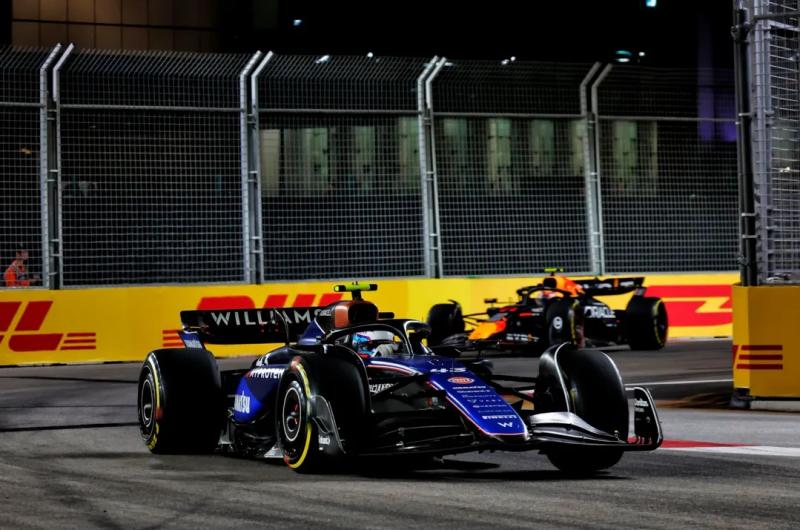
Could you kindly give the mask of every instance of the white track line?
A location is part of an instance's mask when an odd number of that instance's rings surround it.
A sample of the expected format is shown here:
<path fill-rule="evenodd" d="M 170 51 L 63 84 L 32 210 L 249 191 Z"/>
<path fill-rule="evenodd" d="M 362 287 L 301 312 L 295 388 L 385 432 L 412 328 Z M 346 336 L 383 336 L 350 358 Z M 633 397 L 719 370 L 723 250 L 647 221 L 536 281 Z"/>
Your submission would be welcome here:
<path fill-rule="evenodd" d="M 770 456 L 795 457 L 800 457 L 800 447 L 755 446 L 735 446 L 731 447 L 686 447 L 664 448 L 659 449 L 659 451 L 681 451 L 698 452 L 720 454 L 743 455 Z"/>
<path fill-rule="evenodd" d="M 723 383 L 732 382 L 733 378 L 727 378 L 726 379 L 700 380 L 667 381 L 651 382 L 631 383 L 626 386 L 626 389 L 630 389 L 636 386 L 657 386 L 680 385 L 703 384 Z"/>

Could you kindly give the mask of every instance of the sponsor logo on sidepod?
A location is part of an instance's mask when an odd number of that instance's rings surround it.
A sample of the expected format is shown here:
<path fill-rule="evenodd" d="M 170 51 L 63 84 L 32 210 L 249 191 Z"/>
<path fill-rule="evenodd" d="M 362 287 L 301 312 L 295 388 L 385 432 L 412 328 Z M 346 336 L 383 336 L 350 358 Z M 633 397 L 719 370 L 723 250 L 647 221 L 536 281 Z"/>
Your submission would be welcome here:
<path fill-rule="evenodd" d="M 466 385 L 474 383 L 474 379 L 467 377 L 452 377 L 448 379 L 448 382 L 455 384 L 462 385 Z"/>

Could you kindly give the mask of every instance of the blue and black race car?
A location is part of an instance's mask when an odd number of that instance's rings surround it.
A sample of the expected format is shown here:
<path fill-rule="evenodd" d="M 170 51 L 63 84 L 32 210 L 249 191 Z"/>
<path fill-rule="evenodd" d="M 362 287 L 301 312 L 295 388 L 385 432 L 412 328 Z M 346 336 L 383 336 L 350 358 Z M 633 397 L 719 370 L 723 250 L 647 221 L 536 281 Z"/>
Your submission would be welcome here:
<path fill-rule="evenodd" d="M 663 438 L 653 399 L 645 388 L 633 388 L 633 436 L 629 436 L 629 400 L 617 367 L 605 353 L 580 349 L 569 343 L 554 345 L 540 357 L 538 377 L 496 374 L 487 360 L 460 361 L 451 347 L 433 351 L 426 344 L 431 328 L 421 321 L 395 318 L 362 298 L 361 292 L 377 288 L 371 283 L 335 287 L 336 291 L 352 291 L 352 299 L 317 308 L 182 311 L 184 349 L 159 349 L 147 354 L 138 382 L 138 413 L 141 432 L 147 447 L 154 453 L 228 452 L 258 458 L 280 457 L 295 471 L 313 471 L 338 461 L 375 456 L 425 455 L 436 456 L 484 450 L 541 451 L 559 469 L 574 473 L 589 473 L 616 465 L 625 451 L 656 450 Z M 206 344 L 274 343 L 281 337 L 286 344 L 256 359 L 249 369 L 221 371 Z"/>

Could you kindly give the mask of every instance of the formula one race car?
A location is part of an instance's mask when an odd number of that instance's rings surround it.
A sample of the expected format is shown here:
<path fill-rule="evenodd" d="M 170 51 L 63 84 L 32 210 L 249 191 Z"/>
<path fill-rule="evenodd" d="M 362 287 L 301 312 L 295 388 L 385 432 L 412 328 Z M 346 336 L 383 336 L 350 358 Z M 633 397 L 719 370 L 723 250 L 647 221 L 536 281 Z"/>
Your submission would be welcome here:
<path fill-rule="evenodd" d="M 361 291 L 375 289 L 374 284 L 336 287 L 353 292 L 353 298 L 321 308 L 182 311 L 184 349 L 159 349 L 148 354 L 141 370 L 138 386 L 138 415 L 142 437 L 152 453 L 226 452 L 259 458 L 280 457 L 295 471 L 314 470 L 331 463 L 356 457 L 414 455 L 433 456 L 484 450 L 537 450 L 547 455 L 554 465 L 567 472 L 588 473 L 614 466 L 625 451 L 655 450 L 663 440 L 652 396 L 644 388 L 634 388 L 634 436 L 629 440 L 629 407 L 626 391 L 616 366 L 604 353 L 579 349 L 567 343 L 552 347 L 540 358 L 538 378 L 494 374 L 486 361 L 463 362 L 436 354 L 424 344 L 431 330 L 424 322 L 394 318 L 361 297 Z M 219 372 L 214 356 L 203 344 L 269 343 L 299 333 L 297 343 L 284 345 L 256 359 L 249 369 Z M 516 387 L 501 385 L 502 381 L 522 384 Z"/>
<path fill-rule="evenodd" d="M 427 320 L 432 329 L 429 345 L 449 344 L 464 350 L 480 350 L 494 349 L 519 352 L 541 352 L 552 345 L 568 342 L 581 346 L 603 346 L 613 344 L 629 344 L 632 349 L 647 350 L 661 349 L 665 345 L 668 329 L 668 319 L 665 306 L 661 299 L 644 295 L 643 277 L 572 280 L 563 276 L 556 276 L 557 269 L 547 269 L 552 274 L 539 284 L 517 289 L 518 299 L 496 307 L 497 299 L 484 299 L 491 306 L 483 313 L 463 315 L 460 305 L 454 301 L 435 305 L 430 309 Z M 634 292 L 625 310 L 613 310 L 594 297 L 624 294 Z M 465 322 L 473 325 L 472 329 L 466 331 Z"/>

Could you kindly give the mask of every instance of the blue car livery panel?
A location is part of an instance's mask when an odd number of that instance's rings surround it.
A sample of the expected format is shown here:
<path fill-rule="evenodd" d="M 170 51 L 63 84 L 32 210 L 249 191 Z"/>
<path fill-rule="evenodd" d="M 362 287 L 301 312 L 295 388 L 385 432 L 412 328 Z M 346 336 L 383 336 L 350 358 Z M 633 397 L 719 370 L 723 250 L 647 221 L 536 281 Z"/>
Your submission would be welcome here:
<path fill-rule="evenodd" d="M 371 359 L 365 362 L 368 369 L 375 369 L 399 372 L 408 375 L 428 374 L 428 380 L 431 386 L 446 393 L 446 399 L 469 421 L 483 434 L 491 436 L 511 436 L 528 437 L 528 432 L 523 421 L 513 408 L 491 387 L 470 371 L 461 363 L 453 359 L 432 357 L 387 360 L 381 359 Z"/>

